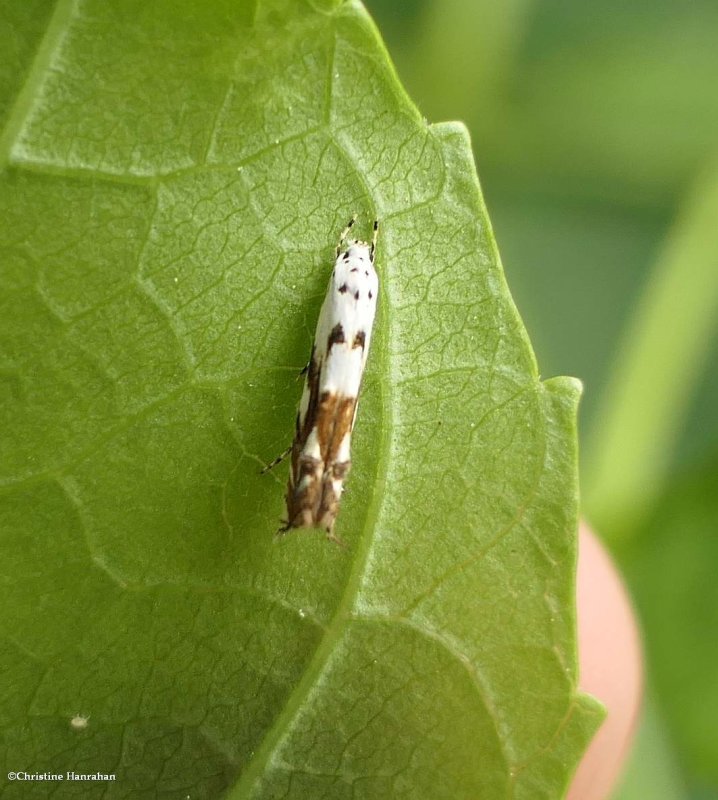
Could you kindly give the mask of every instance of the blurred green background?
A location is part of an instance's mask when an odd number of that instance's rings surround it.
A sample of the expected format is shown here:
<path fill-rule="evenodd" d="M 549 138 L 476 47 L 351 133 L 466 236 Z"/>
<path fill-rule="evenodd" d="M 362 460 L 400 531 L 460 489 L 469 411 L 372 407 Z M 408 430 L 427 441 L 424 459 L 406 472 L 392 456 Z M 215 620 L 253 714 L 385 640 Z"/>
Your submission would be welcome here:
<path fill-rule="evenodd" d="M 403 0 L 367 0 L 406 89 L 430 122 L 461 118 L 471 131 L 478 170 L 510 286 L 537 353 L 542 375 L 574 374 L 585 382 L 581 429 L 583 511 L 617 558 L 639 610 L 648 665 L 648 695 L 638 742 L 617 799 L 642 800 L 718 798 L 718 404 L 718 4 L 713 0 L 595 0 L 591 4 L 557 0 Z"/>

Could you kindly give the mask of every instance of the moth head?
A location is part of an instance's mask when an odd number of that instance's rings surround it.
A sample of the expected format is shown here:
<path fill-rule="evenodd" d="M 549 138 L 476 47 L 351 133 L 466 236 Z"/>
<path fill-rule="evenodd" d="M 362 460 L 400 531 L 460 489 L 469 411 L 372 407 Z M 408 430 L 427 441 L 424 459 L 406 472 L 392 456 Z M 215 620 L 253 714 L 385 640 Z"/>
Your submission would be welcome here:
<path fill-rule="evenodd" d="M 346 249 L 345 254 L 351 259 L 363 260 L 369 263 L 373 263 L 373 260 L 371 252 L 371 245 L 361 240 L 353 240 Z"/>

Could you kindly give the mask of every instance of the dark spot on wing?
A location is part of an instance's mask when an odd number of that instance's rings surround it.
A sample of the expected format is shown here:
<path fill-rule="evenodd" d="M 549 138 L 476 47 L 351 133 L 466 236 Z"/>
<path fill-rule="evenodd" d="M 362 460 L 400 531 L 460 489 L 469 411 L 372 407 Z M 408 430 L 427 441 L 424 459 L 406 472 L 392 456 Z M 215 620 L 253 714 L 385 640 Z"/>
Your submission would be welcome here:
<path fill-rule="evenodd" d="M 337 323 L 331 331 L 329 335 L 327 345 L 327 349 L 330 350 L 334 344 L 345 343 L 345 336 L 343 328 L 341 323 Z"/>
<path fill-rule="evenodd" d="M 348 251 L 347 250 L 344 254 L 343 258 L 345 261 L 349 259 L 350 255 Z"/>
<path fill-rule="evenodd" d="M 351 273 L 357 272 L 359 271 L 358 268 L 355 267 L 350 270 Z"/>
<path fill-rule="evenodd" d="M 356 333 L 352 346 L 354 348 L 360 347 L 364 350 L 366 336 L 364 331 L 360 331 Z"/>
<path fill-rule="evenodd" d="M 369 290 L 368 295 L 369 299 L 371 300 L 373 298 L 373 294 L 371 290 Z"/>
<path fill-rule="evenodd" d="M 344 283 L 338 288 L 338 292 L 342 294 L 346 293 L 348 291 L 348 287 L 346 283 Z"/>
<path fill-rule="evenodd" d="M 354 299 L 357 301 L 359 300 L 360 296 L 360 292 L 357 290 L 354 295 Z"/>

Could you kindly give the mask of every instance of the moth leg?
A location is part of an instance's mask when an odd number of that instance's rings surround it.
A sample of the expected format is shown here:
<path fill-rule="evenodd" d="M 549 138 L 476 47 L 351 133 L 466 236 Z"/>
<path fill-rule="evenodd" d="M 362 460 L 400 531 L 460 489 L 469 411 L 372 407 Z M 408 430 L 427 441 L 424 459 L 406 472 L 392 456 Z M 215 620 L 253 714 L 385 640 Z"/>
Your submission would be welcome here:
<path fill-rule="evenodd" d="M 339 242 L 336 248 L 336 258 L 339 258 L 341 252 L 341 248 L 343 247 L 345 240 L 356 221 L 356 214 L 354 214 L 345 227 L 340 236 Z"/>
<path fill-rule="evenodd" d="M 374 260 L 374 257 L 378 235 L 379 224 L 379 220 L 375 218 L 373 225 L 373 232 L 372 241 L 370 249 L 370 260 L 373 264 Z"/>
<path fill-rule="evenodd" d="M 260 469 L 260 474 L 264 474 L 272 469 L 280 463 L 291 453 L 293 445 L 290 446 L 261 470 Z"/>
<path fill-rule="evenodd" d="M 327 531 L 327 539 L 332 542 L 336 544 L 344 550 L 349 550 L 348 546 L 338 535 L 334 533 L 333 529 Z"/>
<path fill-rule="evenodd" d="M 297 378 L 299 378 L 305 376 L 308 372 L 311 365 L 311 358 L 306 364 L 299 372 Z"/>

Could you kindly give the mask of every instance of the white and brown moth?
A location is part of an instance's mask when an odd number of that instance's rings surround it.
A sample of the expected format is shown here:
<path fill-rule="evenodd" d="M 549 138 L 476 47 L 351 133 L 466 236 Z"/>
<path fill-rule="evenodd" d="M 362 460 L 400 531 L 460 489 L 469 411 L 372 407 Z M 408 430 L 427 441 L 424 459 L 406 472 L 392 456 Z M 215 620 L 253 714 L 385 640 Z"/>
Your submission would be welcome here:
<path fill-rule="evenodd" d="M 287 516 L 278 532 L 285 533 L 293 529 L 314 527 L 324 529 L 330 539 L 338 540 L 333 531 L 345 480 L 351 466 L 350 453 L 351 435 L 356 417 L 360 387 L 368 353 L 378 297 L 378 277 L 374 266 L 378 221 L 374 222 L 372 243 L 347 239 L 356 218 L 352 218 L 341 234 L 334 266 L 317 324 L 310 360 L 305 370 L 305 385 L 296 419 L 294 440 L 287 453 L 291 453 L 290 473 L 285 497 Z"/>

